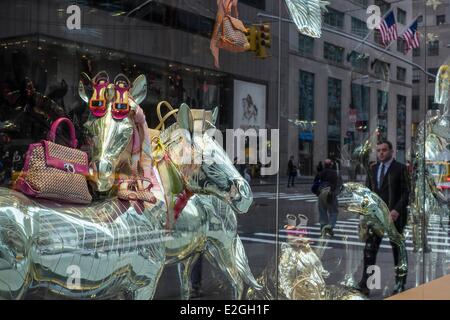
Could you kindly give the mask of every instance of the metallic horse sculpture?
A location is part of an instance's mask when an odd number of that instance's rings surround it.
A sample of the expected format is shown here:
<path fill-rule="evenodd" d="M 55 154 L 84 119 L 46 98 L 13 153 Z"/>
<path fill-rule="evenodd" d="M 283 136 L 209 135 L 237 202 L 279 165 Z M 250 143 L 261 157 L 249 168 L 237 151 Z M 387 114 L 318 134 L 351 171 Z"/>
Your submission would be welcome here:
<path fill-rule="evenodd" d="M 415 252 L 423 249 L 426 252 L 432 251 L 427 239 L 429 218 L 433 214 L 442 217 L 449 214 L 448 199 L 438 187 L 438 183 L 442 181 L 443 173 L 439 168 L 446 165 L 449 160 L 448 156 L 448 152 L 450 148 L 450 141 L 449 82 L 449 64 L 447 62 L 439 68 L 435 89 L 435 102 L 443 105 L 443 113 L 426 119 L 420 123 L 417 129 L 417 138 L 414 150 L 414 160 L 413 165 L 415 169 L 412 177 L 413 185 L 413 199 L 410 206 L 412 222 L 412 233 L 414 248 Z"/>
<path fill-rule="evenodd" d="M 201 253 L 205 252 L 207 258 L 220 268 L 226 275 L 233 288 L 233 298 L 238 299 L 243 295 L 243 280 L 255 288 L 259 287 L 250 270 L 243 246 L 237 234 L 237 225 L 235 213 L 246 213 L 252 201 L 252 194 L 247 182 L 241 177 L 222 148 L 206 131 L 210 129 L 215 129 L 214 124 L 217 112 L 210 113 L 203 110 L 191 110 L 184 103 L 178 111 L 177 122 L 162 132 L 151 131 L 153 137 L 154 161 L 157 162 L 158 148 L 171 159 L 176 170 L 172 173 L 163 165 L 156 165 L 164 193 L 164 201 L 170 206 L 181 192 L 180 185 L 194 195 L 188 200 L 186 206 L 176 221 L 169 221 L 171 240 L 166 242 L 166 264 L 178 263 L 182 298 L 188 299 L 190 294 L 190 273 L 193 265 Z M 133 124 L 99 118 L 87 122 L 86 127 L 97 135 L 109 137 L 122 137 L 114 140 L 117 144 L 104 144 L 105 139 L 99 140 L 92 152 L 92 158 L 97 171 L 94 175 L 97 188 L 104 191 L 113 184 L 111 172 L 123 171 L 129 165 L 132 140 Z M 145 88 L 144 77 L 137 79 L 131 88 Z M 80 86 L 80 94 L 84 100 L 89 100 L 83 93 L 84 89 Z M 155 192 L 156 196 L 162 199 L 162 195 Z M 131 97 L 130 101 L 132 105 L 136 103 Z M 168 210 L 173 212 L 174 206 Z"/>
<path fill-rule="evenodd" d="M 351 212 L 360 214 L 360 222 L 359 227 L 361 240 L 365 241 L 369 233 L 374 233 L 380 237 L 387 233 L 389 240 L 397 245 L 399 249 L 399 259 L 398 263 L 395 267 L 396 285 L 401 285 L 407 274 L 408 268 L 405 239 L 403 235 L 398 232 L 389 215 L 389 209 L 382 199 L 376 194 L 361 184 L 349 182 L 344 184 L 341 192 L 341 196 L 346 197 L 351 197 L 353 201 L 349 205 L 347 210 Z"/>
<path fill-rule="evenodd" d="M 288 300 L 365 300 L 364 296 L 355 290 L 349 289 L 341 286 L 327 285 L 324 278 L 329 274 L 323 267 L 319 257 L 310 246 L 307 239 L 297 238 L 295 231 L 291 231 L 287 243 L 282 243 L 277 266 L 278 270 L 275 267 L 275 258 L 257 279 L 264 289 L 259 291 L 249 288 L 247 295 L 248 299 L 269 300 L 277 299 Z"/>
<path fill-rule="evenodd" d="M 165 226 L 167 210 L 161 190 L 154 190 L 159 201 L 151 206 L 143 206 L 138 203 L 119 200 L 115 197 L 102 200 L 88 206 L 63 205 L 48 201 L 35 201 L 9 189 L 0 188 L 0 297 L 8 299 L 18 299 L 23 298 L 34 289 L 45 288 L 55 295 L 73 298 L 105 298 L 120 297 L 132 299 L 152 299 L 157 283 L 167 259 L 166 255 L 180 247 L 186 251 L 176 251 L 180 254 L 194 250 L 196 241 L 201 241 L 203 233 L 198 234 L 195 223 L 187 223 L 176 242 L 177 233 L 173 231 L 168 234 Z M 240 186 L 240 181 L 234 181 L 235 195 L 230 195 L 230 184 L 214 185 L 215 181 L 206 176 L 203 184 L 214 190 L 237 209 L 245 212 L 251 202 L 251 192 L 247 185 Z M 101 150 L 101 144 L 108 142 L 111 148 L 128 146 L 132 131 L 131 116 L 122 120 L 124 131 L 116 127 L 106 135 L 91 135 L 95 150 Z M 195 213 L 199 217 L 206 217 L 206 213 L 198 212 L 204 209 L 203 202 L 198 200 L 193 196 L 184 209 Z M 91 173 L 101 191 L 108 191 L 109 176 L 101 177 L 93 169 Z M 142 97 L 143 88 L 138 81 L 130 92 L 135 97 Z M 114 97 L 114 88 L 108 86 L 107 90 L 101 90 L 102 98 L 109 94 Z M 110 175 L 115 173 L 114 169 L 103 163 L 97 167 L 101 170 L 105 168 Z M 107 111 L 106 116 L 96 120 L 109 118 L 111 123 L 116 123 Z M 234 248 L 239 251 L 239 244 L 236 240 Z M 123 150 L 119 150 L 115 155 L 121 156 Z M 231 179 L 237 175 L 230 174 L 227 179 Z M 201 232 L 207 226 L 201 223 Z M 169 243 L 178 244 L 172 249 Z M 174 254 L 173 259 L 187 257 L 183 255 L 177 258 Z M 198 218 L 197 222 L 206 221 Z"/>

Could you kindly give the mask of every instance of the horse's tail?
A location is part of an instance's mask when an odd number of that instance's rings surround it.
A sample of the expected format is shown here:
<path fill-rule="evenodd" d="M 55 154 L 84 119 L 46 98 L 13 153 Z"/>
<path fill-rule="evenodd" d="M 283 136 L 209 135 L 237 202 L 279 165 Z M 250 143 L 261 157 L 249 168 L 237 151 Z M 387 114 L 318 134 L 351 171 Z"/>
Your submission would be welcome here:
<path fill-rule="evenodd" d="M 235 239 L 235 250 L 236 266 L 239 274 L 246 284 L 250 286 L 256 290 L 262 290 L 263 288 L 255 279 L 249 266 L 248 260 L 241 240 L 238 235 Z"/>

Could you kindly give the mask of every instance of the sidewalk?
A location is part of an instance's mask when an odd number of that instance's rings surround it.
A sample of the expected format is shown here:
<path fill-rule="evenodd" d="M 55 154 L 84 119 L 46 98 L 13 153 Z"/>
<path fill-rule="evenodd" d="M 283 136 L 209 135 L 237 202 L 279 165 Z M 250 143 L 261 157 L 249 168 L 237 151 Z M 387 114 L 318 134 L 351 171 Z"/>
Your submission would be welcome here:
<path fill-rule="evenodd" d="M 251 186 L 255 186 L 276 185 L 277 179 L 277 175 L 272 175 L 274 176 L 268 176 L 261 178 L 255 178 L 251 180 L 250 184 Z M 295 184 L 308 184 L 312 185 L 315 176 L 302 176 L 300 177 L 296 177 L 295 180 Z M 287 185 L 288 177 L 284 175 L 279 177 L 279 184 L 282 185 Z M 365 175 L 358 175 L 358 176 L 355 182 L 358 182 L 364 184 L 365 179 Z M 344 182 L 348 182 L 349 181 L 349 177 L 345 175 L 341 175 Z"/>
<path fill-rule="evenodd" d="M 250 185 L 253 186 L 274 185 L 276 185 L 277 181 L 277 175 L 273 175 L 275 176 L 269 176 L 262 178 L 255 178 L 251 180 Z M 314 176 L 302 176 L 298 178 L 295 178 L 295 184 L 312 184 L 314 179 Z M 280 175 L 279 180 L 280 185 L 287 185 L 288 180 L 288 176 L 281 176 Z"/>

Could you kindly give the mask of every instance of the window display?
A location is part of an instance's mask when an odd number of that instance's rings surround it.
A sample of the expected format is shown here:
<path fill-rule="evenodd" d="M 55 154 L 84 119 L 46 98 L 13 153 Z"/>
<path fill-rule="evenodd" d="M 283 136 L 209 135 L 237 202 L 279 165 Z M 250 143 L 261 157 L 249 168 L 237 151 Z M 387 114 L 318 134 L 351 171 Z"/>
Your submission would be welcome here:
<path fill-rule="evenodd" d="M 218 300 L 222 299 L 263 300 L 355 300 L 399 298 L 433 280 L 441 281 L 450 272 L 449 211 L 450 169 L 448 97 L 449 59 L 444 46 L 449 42 L 445 18 L 450 2 L 356 0 L 273 0 L 111 1 L 20 0 L 3 2 L 0 17 L 0 299 L 131 299 Z"/>

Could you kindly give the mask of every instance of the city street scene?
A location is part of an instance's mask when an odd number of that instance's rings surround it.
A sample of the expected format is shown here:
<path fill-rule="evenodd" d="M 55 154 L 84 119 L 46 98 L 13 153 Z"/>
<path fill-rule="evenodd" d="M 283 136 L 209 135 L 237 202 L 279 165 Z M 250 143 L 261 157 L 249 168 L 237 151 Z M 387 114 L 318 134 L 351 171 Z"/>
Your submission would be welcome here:
<path fill-rule="evenodd" d="M 34 0 L 0 1 L 0 242 L 0 299 L 49 300 L 379 300 L 449 299 L 450 275 L 450 0 L 112 0 L 98 1 Z"/>

